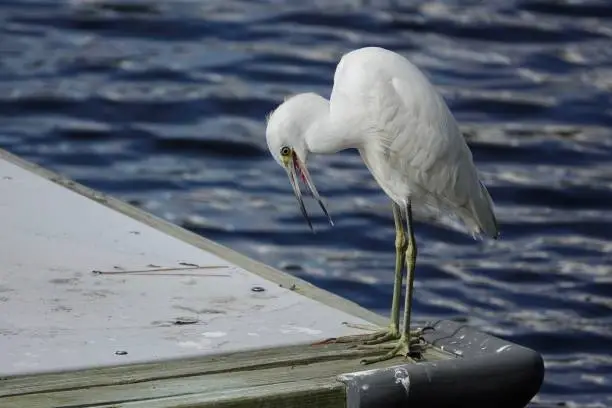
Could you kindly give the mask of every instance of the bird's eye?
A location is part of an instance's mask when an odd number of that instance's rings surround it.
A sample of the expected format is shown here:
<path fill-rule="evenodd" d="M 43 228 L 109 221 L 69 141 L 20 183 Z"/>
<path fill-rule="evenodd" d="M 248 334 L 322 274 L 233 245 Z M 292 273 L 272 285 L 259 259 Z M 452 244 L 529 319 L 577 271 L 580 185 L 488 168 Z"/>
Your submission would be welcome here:
<path fill-rule="evenodd" d="M 290 153 L 290 148 L 286 146 L 283 146 L 280 150 L 281 157 L 282 156 L 288 156 Z"/>

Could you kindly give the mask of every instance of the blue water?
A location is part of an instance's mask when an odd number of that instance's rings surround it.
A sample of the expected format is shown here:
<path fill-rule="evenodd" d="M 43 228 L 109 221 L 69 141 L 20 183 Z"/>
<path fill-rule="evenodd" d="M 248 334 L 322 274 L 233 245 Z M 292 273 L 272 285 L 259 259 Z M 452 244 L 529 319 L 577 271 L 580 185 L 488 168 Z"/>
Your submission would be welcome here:
<path fill-rule="evenodd" d="M 547 372 L 544 385 L 532 406 L 612 407 L 612 401 L 612 4 L 605 1 L 315 1 L 119 1 L 5 0 L 0 3 L 0 146 L 88 185 L 111 194 L 230 247 L 387 315 L 389 308 L 394 257 L 393 221 L 388 203 L 355 153 L 311 159 L 310 170 L 338 225 L 331 229 L 315 206 L 311 206 L 319 233 L 311 235 L 299 212 L 284 173 L 268 155 L 264 135 L 264 117 L 288 94 L 309 90 L 329 95 L 335 65 L 342 54 L 360 46 L 379 45 L 403 53 L 421 67 L 441 90 L 465 132 L 483 177 L 495 201 L 503 237 L 497 242 L 478 242 L 456 231 L 421 223 L 416 225 L 419 252 L 414 311 L 417 319 L 461 319 L 473 326 L 540 351 L 545 357 Z"/>

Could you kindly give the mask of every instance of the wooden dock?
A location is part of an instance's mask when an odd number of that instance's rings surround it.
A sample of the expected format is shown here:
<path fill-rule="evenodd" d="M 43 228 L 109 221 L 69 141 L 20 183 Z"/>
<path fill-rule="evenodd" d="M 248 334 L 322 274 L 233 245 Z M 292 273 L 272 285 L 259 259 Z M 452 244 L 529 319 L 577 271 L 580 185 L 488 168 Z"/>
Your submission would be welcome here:
<path fill-rule="evenodd" d="M 342 345 L 311 346 L 314 341 L 360 332 L 345 326 L 343 322 L 384 325 L 387 320 L 348 301 L 253 260 L 120 201 L 90 189 L 0 150 L 0 223 L 3 233 L 0 257 L 0 407 L 145 407 L 149 408 L 206 407 L 338 407 L 399 406 L 409 400 L 414 408 L 429 400 L 428 406 L 456 406 L 458 392 L 469 401 L 513 401 L 513 407 L 526 403 L 539 389 L 543 369 L 538 353 L 450 322 L 438 322 L 426 340 L 432 344 L 419 364 L 401 358 L 365 367 L 358 362 L 365 354 Z M 492 384 L 490 391 L 481 380 L 477 391 L 469 391 L 470 378 L 504 378 L 508 385 Z M 485 360 L 498 355 L 521 365 L 513 368 L 511 364 L 490 371 Z M 447 398 L 436 402 L 435 393 L 448 388 Z"/>

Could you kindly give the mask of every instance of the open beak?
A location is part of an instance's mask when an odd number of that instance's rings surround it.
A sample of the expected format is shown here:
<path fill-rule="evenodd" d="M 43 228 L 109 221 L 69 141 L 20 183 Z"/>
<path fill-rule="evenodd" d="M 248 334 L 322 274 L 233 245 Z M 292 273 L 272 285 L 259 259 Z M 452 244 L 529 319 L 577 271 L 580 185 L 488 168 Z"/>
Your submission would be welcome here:
<path fill-rule="evenodd" d="M 321 198 L 313 183 L 309 173 L 304 163 L 300 160 L 295 151 L 291 150 L 291 154 L 284 160 L 284 166 L 286 170 L 295 195 L 299 205 L 301 212 L 313 233 L 315 232 L 308 214 L 305 207 L 300 186 L 300 181 L 311 195 L 319 204 L 323 212 L 328 218 L 330 225 L 334 225 L 332 219 L 323 203 Z"/>

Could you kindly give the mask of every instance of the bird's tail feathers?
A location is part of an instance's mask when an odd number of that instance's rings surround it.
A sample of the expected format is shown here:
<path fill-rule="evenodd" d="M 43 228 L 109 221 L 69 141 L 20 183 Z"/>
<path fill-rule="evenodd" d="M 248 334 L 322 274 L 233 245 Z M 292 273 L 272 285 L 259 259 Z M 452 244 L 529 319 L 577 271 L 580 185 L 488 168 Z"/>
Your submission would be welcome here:
<path fill-rule="evenodd" d="M 488 191 L 482 182 L 479 181 L 480 191 L 473 195 L 470 205 L 474 223 L 478 233 L 483 234 L 491 238 L 496 239 L 499 237 L 499 230 L 497 220 L 494 211 L 494 205 L 491 197 Z"/>

